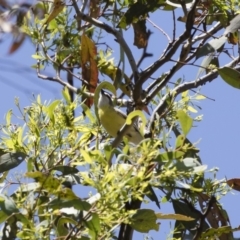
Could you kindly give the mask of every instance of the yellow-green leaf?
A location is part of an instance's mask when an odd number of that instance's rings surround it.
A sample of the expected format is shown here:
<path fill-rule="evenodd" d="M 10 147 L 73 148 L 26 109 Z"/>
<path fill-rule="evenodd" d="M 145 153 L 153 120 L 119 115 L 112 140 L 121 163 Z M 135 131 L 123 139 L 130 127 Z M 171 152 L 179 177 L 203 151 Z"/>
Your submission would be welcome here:
<path fill-rule="evenodd" d="M 188 111 L 195 113 L 197 113 L 197 110 L 191 106 L 189 106 L 187 107 Z"/>
<path fill-rule="evenodd" d="M 142 121 L 141 127 L 141 131 L 143 134 L 143 130 L 145 126 L 147 121 L 145 116 L 142 111 L 138 110 L 136 110 L 134 111 L 129 114 L 128 115 L 126 120 L 126 124 L 129 125 L 132 123 L 132 119 L 135 117 L 140 117 Z"/>
<path fill-rule="evenodd" d="M 180 214 L 168 214 L 156 213 L 157 218 L 160 219 L 171 219 L 176 220 L 187 221 L 191 221 L 195 220 L 194 218 Z"/>
<path fill-rule="evenodd" d="M 61 0 L 54 0 L 52 10 L 47 19 L 45 23 L 43 24 L 48 24 L 51 20 L 55 19 L 63 9 L 65 5 L 63 1 Z"/>
<path fill-rule="evenodd" d="M 67 87 L 64 87 L 63 91 L 62 89 L 62 94 L 64 98 L 65 99 L 67 104 L 70 105 L 71 103 L 71 97 L 69 93 L 69 91 Z"/>
<path fill-rule="evenodd" d="M 9 110 L 6 115 L 6 125 L 9 126 L 11 122 L 12 110 Z"/>
<path fill-rule="evenodd" d="M 35 179 L 35 181 L 40 183 L 41 187 L 52 193 L 56 193 L 61 185 L 61 181 L 58 179 L 49 174 L 45 174 L 41 172 L 37 171 L 35 172 L 28 172 L 24 175 L 27 177 Z"/>
<path fill-rule="evenodd" d="M 193 120 L 189 115 L 182 110 L 179 110 L 177 113 L 177 117 L 180 124 L 183 132 L 185 136 L 187 135 L 190 130 L 192 126 Z"/>
<path fill-rule="evenodd" d="M 194 98 L 197 100 L 202 100 L 207 98 L 204 96 L 205 95 L 199 94 Z"/>
<path fill-rule="evenodd" d="M 90 164 L 93 163 L 93 160 L 90 156 L 88 152 L 82 149 L 80 150 L 81 154 L 86 162 Z"/>

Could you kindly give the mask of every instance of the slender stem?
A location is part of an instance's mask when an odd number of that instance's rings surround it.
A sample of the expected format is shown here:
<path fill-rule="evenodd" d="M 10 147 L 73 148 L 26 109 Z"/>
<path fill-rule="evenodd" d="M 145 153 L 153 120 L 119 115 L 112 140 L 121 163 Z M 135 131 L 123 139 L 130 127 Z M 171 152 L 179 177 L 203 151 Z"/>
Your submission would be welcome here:
<path fill-rule="evenodd" d="M 85 14 L 79 10 L 77 3 L 75 0 L 73 0 L 72 3 L 77 15 L 76 18 L 79 20 L 84 20 L 102 29 L 116 37 L 117 41 L 121 46 L 128 59 L 130 65 L 134 76 L 135 83 L 137 82 L 139 75 L 136 62 L 130 49 L 128 45 L 122 36 L 121 33 L 114 29 L 110 26 L 107 24 L 100 21 Z"/>

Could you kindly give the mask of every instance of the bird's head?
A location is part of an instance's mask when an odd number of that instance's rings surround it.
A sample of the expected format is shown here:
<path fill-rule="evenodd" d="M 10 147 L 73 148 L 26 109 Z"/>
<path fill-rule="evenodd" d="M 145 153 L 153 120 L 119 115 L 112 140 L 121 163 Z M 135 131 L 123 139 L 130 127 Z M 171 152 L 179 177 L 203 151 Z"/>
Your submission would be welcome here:
<path fill-rule="evenodd" d="M 101 89 L 99 96 L 98 103 L 98 108 L 101 108 L 109 106 L 113 106 L 113 101 L 112 103 L 111 95 L 105 91 Z"/>

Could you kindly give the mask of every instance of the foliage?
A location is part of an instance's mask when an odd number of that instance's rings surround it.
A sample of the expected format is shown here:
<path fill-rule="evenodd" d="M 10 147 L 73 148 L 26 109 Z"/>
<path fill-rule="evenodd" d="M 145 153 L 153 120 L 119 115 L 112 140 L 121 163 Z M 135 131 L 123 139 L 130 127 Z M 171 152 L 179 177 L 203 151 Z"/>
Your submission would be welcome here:
<path fill-rule="evenodd" d="M 239 41 L 237 31 L 240 25 L 238 11 L 239 7 L 238 2 L 231 0 L 189 0 L 127 1 L 95 0 L 82 2 L 54 0 L 55 1 L 40 1 L 33 6 L 26 4 L 12 6 L 4 1 L 0 1 L 2 14 L 0 24 L 3 32 L 18 35 L 8 52 L 14 53 L 28 37 L 36 46 L 36 51 L 32 56 L 36 61 L 35 70 L 39 78 L 56 82 L 64 86 L 63 99 L 45 103 L 38 95 L 31 106 L 25 108 L 16 100 L 19 111 L 17 115 L 23 122 L 23 126 L 15 126 L 11 110 L 6 115 L 6 122 L 1 129 L 0 141 L 1 147 L 0 155 L 3 189 L 5 189 L 9 170 L 16 167 L 25 159 L 27 166 L 23 177 L 17 180 L 17 187 L 12 195 L 0 193 L 0 221 L 3 225 L 2 239 L 14 238 L 27 239 L 132 239 L 133 230 L 147 234 L 150 230 L 161 231 L 159 224 L 163 219 L 176 220 L 171 239 L 179 239 L 188 237 L 192 239 L 233 239 L 233 232 L 240 230 L 231 226 L 226 211 L 220 204 L 220 199 L 232 189 L 238 190 L 239 179 L 223 180 L 216 180 L 216 170 L 208 170 L 200 158 L 198 147 L 187 138 L 194 124 L 202 120 L 197 110 L 200 101 L 206 99 L 196 88 L 214 80 L 220 75 L 224 81 L 235 88 L 239 88 L 239 58 L 227 51 L 229 45 L 233 48 Z M 94 111 L 92 105 L 98 101 L 98 94 L 101 88 L 107 89 L 120 97 L 114 99 L 116 104 L 138 110 L 129 114 L 125 126 L 121 129 L 117 138 L 112 142 L 98 121 L 96 103 Z M 131 144 L 120 134 L 138 118 L 142 120 L 145 139 L 137 146 Z M 152 38 L 152 33 L 148 27 L 152 25 L 162 33 L 166 45 L 157 59 L 147 50 Z M 164 13 L 169 15 L 172 22 L 172 38 L 169 31 L 154 23 L 152 15 Z M 174 75 L 193 66 L 198 69 L 197 78 L 190 82 Z M 134 34 L 134 45 L 143 53 L 138 63 L 125 35 L 131 28 Z M 166 202 L 172 204 L 174 213 L 163 214 L 159 209 L 141 208 L 141 204 L 152 202 L 163 209 Z M 151 57 L 151 65 L 141 71 L 139 70 L 144 59 Z M 221 65 L 219 59 L 224 53 L 230 60 L 226 63 Z M 145 117 L 140 109 L 150 114 L 148 124 L 144 124 Z M 73 85 L 74 78 L 83 84 L 77 88 Z M 49 76 L 45 70 L 50 68 L 56 76 Z M 119 52 L 119 58 L 114 58 L 113 49 Z M 166 63 L 169 67 L 167 71 L 161 69 Z M 176 14 L 181 15 L 176 21 Z M 109 40 L 110 36 L 117 41 Z M 152 78 L 153 73 L 159 76 Z M 87 196 L 86 192 L 94 191 Z M 202 63 L 197 62 L 203 57 Z"/>

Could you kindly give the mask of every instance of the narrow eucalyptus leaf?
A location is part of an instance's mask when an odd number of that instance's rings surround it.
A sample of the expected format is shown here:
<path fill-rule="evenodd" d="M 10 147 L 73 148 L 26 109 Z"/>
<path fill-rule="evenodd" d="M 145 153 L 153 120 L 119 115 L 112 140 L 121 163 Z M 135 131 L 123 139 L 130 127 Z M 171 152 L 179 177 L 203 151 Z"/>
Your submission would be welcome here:
<path fill-rule="evenodd" d="M 149 185 L 148 187 L 148 191 L 147 196 L 151 201 L 155 202 L 158 208 L 160 209 L 160 205 L 159 200 L 157 196 L 152 187 L 152 186 Z"/>
<path fill-rule="evenodd" d="M 222 36 L 222 37 L 214 39 L 210 41 L 203 46 L 197 51 L 196 55 L 196 59 L 201 58 L 199 57 L 205 56 L 216 51 L 217 50 L 223 46 L 221 45 L 224 45 L 227 40 L 227 37 L 226 36 Z"/>
<path fill-rule="evenodd" d="M 228 34 L 229 33 L 233 33 L 237 31 L 240 27 L 240 14 L 237 15 L 237 16 L 233 18 L 230 22 L 230 24 L 225 30 L 224 35 Z"/>
<path fill-rule="evenodd" d="M 185 136 L 187 135 L 190 130 L 192 126 L 193 120 L 187 113 L 182 110 L 179 110 L 177 113 L 178 121 L 179 121 L 183 132 Z"/>
<path fill-rule="evenodd" d="M 0 173 L 10 170 L 16 167 L 25 159 L 27 155 L 25 153 L 17 152 L 15 153 L 7 153 L 1 156 L 0 157 Z"/>
<path fill-rule="evenodd" d="M 53 167 L 52 170 L 56 170 L 62 172 L 63 175 L 74 174 L 80 172 L 74 167 L 66 166 L 62 166 L 58 165 L 58 166 Z"/>

